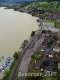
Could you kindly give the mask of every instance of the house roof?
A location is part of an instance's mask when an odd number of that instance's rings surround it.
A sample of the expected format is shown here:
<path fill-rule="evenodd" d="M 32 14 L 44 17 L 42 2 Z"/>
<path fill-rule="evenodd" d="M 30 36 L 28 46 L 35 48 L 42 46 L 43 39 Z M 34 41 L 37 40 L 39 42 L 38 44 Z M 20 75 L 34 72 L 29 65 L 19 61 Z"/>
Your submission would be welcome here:
<path fill-rule="evenodd" d="M 35 68 L 40 69 L 42 68 L 43 70 L 43 63 L 40 61 L 39 61 L 35 63 Z"/>
<path fill-rule="evenodd" d="M 41 51 L 40 54 L 41 55 L 45 55 L 45 51 Z"/>
<path fill-rule="evenodd" d="M 48 71 L 52 71 L 53 70 L 52 66 L 46 66 L 44 70 Z"/>

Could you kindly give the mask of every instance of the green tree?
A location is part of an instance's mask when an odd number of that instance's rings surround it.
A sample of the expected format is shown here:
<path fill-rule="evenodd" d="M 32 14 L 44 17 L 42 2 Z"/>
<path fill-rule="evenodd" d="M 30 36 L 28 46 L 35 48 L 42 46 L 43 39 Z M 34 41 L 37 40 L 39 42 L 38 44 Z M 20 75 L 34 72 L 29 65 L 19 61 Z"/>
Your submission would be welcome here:
<path fill-rule="evenodd" d="M 35 36 L 35 31 L 32 31 L 31 36 L 31 37 Z"/>
<path fill-rule="evenodd" d="M 31 77 L 26 77 L 26 79 L 24 80 L 43 80 L 42 76 L 35 76 Z"/>
<path fill-rule="evenodd" d="M 55 28 L 57 28 L 57 22 L 55 22 Z"/>
<path fill-rule="evenodd" d="M 13 56 L 16 60 L 17 59 L 19 58 L 19 53 L 17 52 L 15 52 Z"/>

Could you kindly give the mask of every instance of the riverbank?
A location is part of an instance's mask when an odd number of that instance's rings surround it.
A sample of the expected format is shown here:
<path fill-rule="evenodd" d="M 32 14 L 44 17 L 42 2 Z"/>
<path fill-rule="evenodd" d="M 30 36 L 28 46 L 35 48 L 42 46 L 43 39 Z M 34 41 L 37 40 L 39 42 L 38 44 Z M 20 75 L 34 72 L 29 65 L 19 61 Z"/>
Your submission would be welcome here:
<path fill-rule="evenodd" d="M 28 7 L 26 6 L 23 7 L 21 5 L 13 5 L 13 6 L 9 5 L 5 7 L 8 7 L 6 9 L 8 8 L 8 9 L 14 9 L 15 11 L 25 12 L 31 14 L 33 16 L 39 17 L 40 19 L 45 19 L 46 18 L 46 21 L 48 19 L 48 20 L 56 20 L 59 19 L 59 15 L 60 15 L 59 9 L 58 12 L 59 14 L 58 15 L 56 15 L 57 13 L 55 14 L 55 11 L 53 11 L 53 13 L 50 14 L 47 14 L 48 16 L 45 15 L 47 13 L 42 10 L 39 9 L 39 10 L 36 10 L 36 8 L 34 7 L 32 9 L 30 9 L 31 7 L 30 7 L 31 5 L 30 6 L 28 5 Z M 40 13 L 40 11 L 42 12 Z M 53 16 L 54 14 L 55 16 Z M 56 17 L 55 19 L 54 17 Z M 52 17 L 53 16 L 53 18 Z M 43 16 L 44 15 L 44 16 Z M 52 15 L 52 16 L 51 16 Z M 47 17 L 47 18 L 46 17 Z"/>
<path fill-rule="evenodd" d="M 5 72 L 8 71 L 9 71 L 11 65 L 14 60 L 14 58 L 2 56 L 1 58 L 0 56 L 0 79 L 2 79 L 4 75 Z"/>
<path fill-rule="evenodd" d="M 36 21 L 37 17 L 32 17 L 31 15 L 24 13 L 22 14 L 21 12 L 15 11 L 12 9 L 3 9 L 6 7 L 2 7 L 2 9 L 0 6 L 0 58 L 1 56 L 8 57 L 12 57 L 13 56 L 15 51 L 20 51 L 20 47 L 23 41 L 27 39 L 29 40 L 30 39 L 30 35 L 33 29 L 33 31 L 36 31 L 38 28 L 38 23 Z M 1 75 L 0 79 L 3 75 L 1 74 L 0 77 Z"/>
<path fill-rule="evenodd" d="M 53 22 L 54 23 L 56 28 L 60 28 L 60 20 L 59 22 L 60 18 L 60 1 L 53 1 L 51 2 L 34 2 L 30 3 L 26 4 L 28 3 L 17 4 L 11 5 L 12 4 L 8 5 L 4 5 L 5 9 L 14 9 L 16 11 L 24 13 L 30 14 L 32 14 L 30 15 L 40 18 L 35 21 L 40 22 L 41 18 L 43 22 Z"/>
<path fill-rule="evenodd" d="M 60 1 L 53 1 L 51 2 L 33 2 L 28 4 L 26 3 L 20 4 L 10 5 L 12 4 L 8 5 L 3 5 L 6 7 L 8 8 L 6 9 L 14 9 L 15 11 L 24 12 L 32 15 L 33 16 L 38 17 L 43 20 L 49 20 L 53 21 L 54 19 L 54 21 L 60 19 Z"/>
<path fill-rule="evenodd" d="M 9 68 L 9 70 L 6 70 L 4 75 L 2 79 L 3 80 L 12 80 L 12 76 L 14 71 L 16 71 L 16 76 L 18 71 L 18 68 L 16 68 L 18 61 L 19 63 L 19 58 L 21 61 L 21 58 L 23 54 L 22 55 L 23 50 L 20 51 L 16 52 L 15 51 L 13 58 L 14 56 L 14 60 Z M 15 78 L 17 80 L 17 76 Z"/>

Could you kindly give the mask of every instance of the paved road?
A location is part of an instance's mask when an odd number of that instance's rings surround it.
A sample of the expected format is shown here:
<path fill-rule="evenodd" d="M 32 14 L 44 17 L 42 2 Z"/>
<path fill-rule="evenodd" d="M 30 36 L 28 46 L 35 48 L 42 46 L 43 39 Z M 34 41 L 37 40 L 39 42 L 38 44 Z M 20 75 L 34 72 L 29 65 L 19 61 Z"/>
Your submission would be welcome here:
<path fill-rule="evenodd" d="M 25 48 L 23 52 L 23 56 L 20 58 L 19 59 L 17 63 L 16 64 L 14 69 L 10 80 L 15 80 L 17 73 L 16 69 L 18 68 L 19 72 L 18 76 L 21 76 L 20 73 L 20 72 L 23 73 L 27 73 L 28 69 L 28 66 L 30 62 L 31 58 L 31 56 L 34 52 L 36 48 L 40 46 L 41 43 L 44 39 L 44 37 L 40 37 L 39 41 L 38 39 L 38 35 L 40 35 L 42 30 L 41 28 L 40 30 L 38 30 L 36 35 L 34 37 L 29 43 L 26 48 Z M 54 30 L 55 32 L 55 29 L 50 28 L 52 29 L 48 28 L 44 28 L 42 29 Z M 22 79 L 21 78 L 21 77 L 18 79 L 20 80 L 24 80 Z M 22 58 L 22 62 L 21 60 Z"/>
<path fill-rule="evenodd" d="M 42 35 L 38 41 L 38 38 L 36 37 L 33 42 L 26 51 L 24 56 L 20 65 L 19 73 L 18 76 L 21 76 L 21 73 L 27 73 L 28 71 L 28 67 L 31 60 L 31 55 L 33 54 L 37 47 L 39 47 L 42 42 L 43 42 L 44 38 Z"/>
<path fill-rule="evenodd" d="M 17 75 L 17 69 L 18 69 L 20 73 L 20 71 L 23 72 L 27 72 L 29 63 L 30 63 L 31 57 L 31 56 L 35 50 L 36 48 L 36 44 L 37 45 L 39 41 L 36 43 L 37 39 L 38 39 L 38 35 L 41 35 L 41 31 L 43 30 L 38 30 L 36 34 L 33 39 L 32 39 L 24 50 L 22 54 L 23 54 L 19 59 L 17 63 L 16 64 L 11 76 L 10 80 L 15 80 L 15 79 Z M 42 37 L 40 42 L 44 40 L 43 39 Z M 21 79 L 21 76 L 19 80 L 22 80 L 24 79 Z M 32 47 L 34 47 L 35 45 L 35 48 Z M 20 77 L 20 74 L 19 75 Z"/>

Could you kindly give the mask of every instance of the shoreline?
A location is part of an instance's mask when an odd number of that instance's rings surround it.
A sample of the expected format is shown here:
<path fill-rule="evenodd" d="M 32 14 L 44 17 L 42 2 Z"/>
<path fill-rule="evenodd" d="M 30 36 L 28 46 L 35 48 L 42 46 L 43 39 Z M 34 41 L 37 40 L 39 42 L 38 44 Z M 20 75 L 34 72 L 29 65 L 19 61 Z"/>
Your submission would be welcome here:
<path fill-rule="evenodd" d="M 10 8 L 6 6 L 8 8 L 3 8 L 6 9 L 14 9 L 12 10 L 16 11 L 29 14 L 35 17 L 38 17 L 39 18 L 39 16 L 34 15 L 28 12 L 24 11 L 15 10 L 14 8 Z M 38 21 L 36 20 L 38 23 L 39 21 L 38 19 Z"/>
<path fill-rule="evenodd" d="M 3 8 L 5 8 L 4 6 Z M 13 53 L 13 55 L 14 55 L 14 54 Z"/>
<path fill-rule="evenodd" d="M 60 16 L 59 18 L 60 13 L 60 9 L 56 9 L 54 8 L 53 10 L 53 7 L 50 13 L 48 10 L 44 11 L 43 9 L 44 9 L 43 5 L 42 8 L 43 8 L 41 11 L 39 7 L 36 7 L 37 10 L 36 11 L 34 6 L 33 8 L 34 5 L 32 5 L 36 3 L 34 2 L 31 3 L 27 4 L 22 3 L 24 4 L 17 4 L 11 5 L 13 4 L 2 5 L 5 7 L 7 8 L 5 9 L 13 9 L 15 11 L 26 13 L 39 18 L 40 19 L 45 20 L 49 20 L 54 21 L 59 20 Z M 48 6 L 50 4 L 51 6 L 51 4 L 47 2 L 41 2 L 41 4 L 45 4 L 46 3 Z M 37 5 L 39 3 L 40 5 L 40 2 L 37 2 Z M 39 22 L 39 20 L 36 21 Z M 57 0 L 56 3 L 58 2 Z M 53 0 L 52 2 L 54 2 Z"/>

